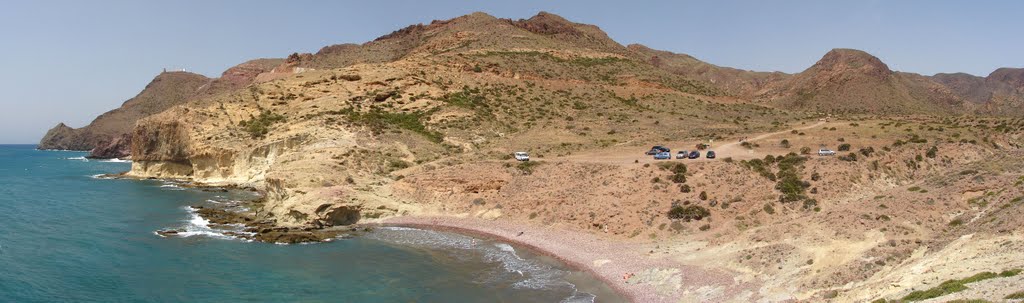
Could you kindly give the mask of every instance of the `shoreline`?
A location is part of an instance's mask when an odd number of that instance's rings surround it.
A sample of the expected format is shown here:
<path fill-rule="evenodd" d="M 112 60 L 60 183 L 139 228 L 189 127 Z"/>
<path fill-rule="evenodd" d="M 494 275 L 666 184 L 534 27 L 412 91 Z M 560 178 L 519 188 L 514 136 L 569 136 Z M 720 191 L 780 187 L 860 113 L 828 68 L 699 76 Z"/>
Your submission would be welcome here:
<path fill-rule="evenodd" d="M 318 243 L 334 237 L 334 233 L 358 230 L 367 227 L 408 227 L 451 232 L 479 238 L 505 242 L 531 250 L 535 254 L 554 259 L 575 271 L 584 273 L 601 283 L 620 298 L 630 302 L 677 302 L 681 300 L 700 301 L 752 301 L 752 283 L 736 281 L 736 274 L 682 263 L 671 259 L 668 255 L 653 254 L 658 248 L 656 243 L 632 239 L 621 239 L 580 231 L 530 223 L 435 214 L 392 217 L 330 228 L 290 228 L 260 224 L 249 228 L 257 235 L 252 238 L 259 242 L 292 244 L 297 243 Z M 231 184 L 215 184 L 196 181 L 191 179 L 140 177 L 121 173 L 103 175 L 108 178 L 140 181 L 153 180 L 176 182 L 180 187 L 202 190 L 232 190 L 255 191 L 259 197 L 264 197 L 264 192 L 256 188 Z M 247 215 L 221 210 L 214 213 L 201 213 L 200 216 L 214 224 L 242 223 L 248 225 L 257 222 L 256 218 L 238 219 Z"/>
<path fill-rule="evenodd" d="M 592 234 L 577 231 L 497 220 L 436 216 L 390 217 L 374 223 L 365 223 L 360 225 L 396 226 L 453 232 L 480 238 L 502 241 L 530 249 L 535 253 L 555 259 L 575 270 L 585 272 L 606 285 L 622 298 L 632 302 L 678 302 L 687 298 L 698 301 L 751 301 L 757 298 L 743 297 L 742 293 L 751 289 L 751 284 L 735 282 L 734 275 L 683 264 L 672 260 L 667 256 L 652 256 L 646 252 L 654 248 L 648 243 L 625 239 L 611 239 Z M 718 287 L 722 293 L 705 293 L 699 289 L 707 286 Z M 631 276 L 624 280 L 626 274 Z"/>
<path fill-rule="evenodd" d="M 535 254 L 555 259 L 569 268 L 573 270 L 584 272 L 588 274 L 615 292 L 618 296 L 631 302 L 641 302 L 637 296 L 614 281 L 596 271 L 593 267 L 588 266 L 570 258 L 552 252 L 527 241 L 522 241 L 506 236 L 477 229 L 458 226 L 440 224 L 420 223 L 395 223 L 385 222 L 383 223 L 368 223 L 363 225 L 367 226 L 388 227 L 404 227 L 455 233 L 476 238 L 505 242 L 531 250 Z"/>

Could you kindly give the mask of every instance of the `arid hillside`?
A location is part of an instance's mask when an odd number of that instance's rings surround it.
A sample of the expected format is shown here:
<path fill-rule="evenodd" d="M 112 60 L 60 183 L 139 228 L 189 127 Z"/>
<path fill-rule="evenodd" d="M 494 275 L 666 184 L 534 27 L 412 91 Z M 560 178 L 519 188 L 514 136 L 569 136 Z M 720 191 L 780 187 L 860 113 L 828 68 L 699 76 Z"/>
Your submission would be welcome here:
<path fill-rule="evenodd" d="M 226 87 L 211 93 L 198 86 L 182 103 L 138 119 L 127 140 L 133 162 L 127 177 L 179 179 L 201 183 L 256 188 L 265 195 L 251 209 L 226 216 L 248 225 L 255 238 L 276 242 L 316 241 L 318 231 L 406 218 L 436 218 L 475 220 L 581 234 L 600 239 L 609 255 L 581 262 L 611 276 L 624 274 L 623 288 L 644 302 L 863 301 L 943 299 L 953 294 L 929 290 L 943 281 L 994 271 L 955 293 L 999 300 L 1009 293 L 982 291 L 1017 280 L 1015 270 L 1024 268 L 1020 222 L 1024 121 L 1001 109 L 975 115 L 996 101 L 964 98 L 991 89 L 973 79 L 949 81 L 890 70 L 881 60 L 859 50 L 835 49 L 801 74 L 758 73 L 714 66 L 683 55 L 618 44 L 593 25 L 577 24 L 547 12 L 521 21 L 478 13 L 405 28 L 363 44 L 344 44 L 228 72 L 210 85 Z M 656 160 L 645 154 L 654 144 L 672 148 L 672 159 Z M 1020 87 L 1011 69 L 989 77 L 1007 87 Z M 532 160 L 522 163 L 511 158 L 514 151 L 528 151 Z M 697 150 L 700 157 L 681 159 L 676 152 Z M 818 149 L 834 150 L 837 154 L 818 156 Z"/>
<path fill-rule="evenodd" d="M 896 114 L 951 114 L 972 112 L 972 108 L 967 107 L 961 98 L 943 86 L 917 74 L 893 72 L 879 59 L 862 51 L 846 49 L 833 49 L 813 66 L 776 85 L 758 97 L 785 108 L 796 108 L 815 112 L 877 114 L 887 115 Z"/>

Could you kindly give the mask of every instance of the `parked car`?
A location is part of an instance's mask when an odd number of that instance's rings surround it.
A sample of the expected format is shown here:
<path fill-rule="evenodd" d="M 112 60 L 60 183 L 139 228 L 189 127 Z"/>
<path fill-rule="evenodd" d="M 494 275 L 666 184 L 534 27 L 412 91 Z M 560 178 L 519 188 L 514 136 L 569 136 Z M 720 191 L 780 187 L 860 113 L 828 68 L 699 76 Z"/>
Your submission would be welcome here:
<path fill-rule="evenodd" d="M 678 151 L 676 155 L 676 159 L 686 159 L 688 156 L 688 152 L 684 150 L 682 151 Z"/>
<path fill-rule="evenodd" d="M 818 154 L 820 156 L 832 156 L 836 154 L 836 152 L 829 149 L 821 148 L 823 149 L 819 149 Z"/>
<path fill-rule="evenodd" d="M 528 161 L 530 160 L 529 156 L 527 152 L 515 152 L 514 154 L 514 158 L 518 161 Z"/>
<path fill-rule="evenodd" d="M 689 154 L 689 159 L 698 159 L 700 156 L 700 152 L 698 151 L 691 151 Z"/>
<path fill-rule="evenodd" d="M 714 159 L 716 156 L 715 152 L 708 150 L 706 154 L 706 158 L 710 159 Z"/>
<path fill-rule="evenodd" d="M 670 149 L 666 147 L 660 146 L 653 146 L 650 150 L 645 153 L 648 155 L 654 155 L 661 152 L 670 152 Z"/>
<path fill-rule="evenodd" d="M 664 160 L 671 159 L 671 153 L 667 151 L 662 151 L 664 152 L 660 152 L 654 155 L 654 159 L 659 160 Z"/>

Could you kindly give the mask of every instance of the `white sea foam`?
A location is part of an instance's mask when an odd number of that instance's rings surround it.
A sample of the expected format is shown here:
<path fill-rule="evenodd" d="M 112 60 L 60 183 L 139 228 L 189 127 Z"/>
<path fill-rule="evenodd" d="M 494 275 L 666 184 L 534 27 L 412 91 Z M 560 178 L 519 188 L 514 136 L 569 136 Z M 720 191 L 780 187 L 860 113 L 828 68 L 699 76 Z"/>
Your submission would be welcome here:
<path fill-rule="evenodd" d="M 595 295 L 589 293 L 576 291 L 574 286 L 573 294 L 559 302 L 562 303 L 594 303 L 596 299 Z"/>
<path fill-rule="evenodd" d="M 74 157 L 64 158 L 67 160 L 75 160 L 84 162 L 88 162 L 89 160 L 83 156 L 77 156 L 79 157 Z"/>
<path fill-rule="evenodd" d="M 422 231 L 422 229 L 421 229 L 406 227 L 389 226 L 387 227 L 381 227 L 380 229 L 386 230 L 403 231 Z"/>
<path fill-rule="evenodd" d="M 109 159 L 99 160 L 99 162 L 118 163 L 130 163 L 133 161 L 129 160 L 122 159 L 116 158 L 112 159 Z"/>
<path fill-rule="evenodd" d="M 225 228 L 211 228 L 208 220 L 199 215 L 196 209 L 191 207 L 186 208 L 189 214 L 189 218 L 182 227 L 183 231 L 176 234 L 177 236 L 182 237 L 204 236 L 213 238 L 226 239 L 236 239 L 237 237 L 225 234 L 225 232 L 232 232 L 242 234 L 247 234 L 251 235 L 254 233 L 246 232 L 244 230 L 244 225 L 240 224 L 228 224 L 219 226 Z"/>
<path fill-rule="evenodd" d="M 159 186 L 162 188 L 170 190 L 185 190 L 185 189 L 176 184 L 166 183 Z"/>
<path fill-rule="evenodd" d="M 495 243 L 494 245 L 503 251 L 508 252 L 515 253 L 515 250 L 511 245 L 503 243 Z"/>

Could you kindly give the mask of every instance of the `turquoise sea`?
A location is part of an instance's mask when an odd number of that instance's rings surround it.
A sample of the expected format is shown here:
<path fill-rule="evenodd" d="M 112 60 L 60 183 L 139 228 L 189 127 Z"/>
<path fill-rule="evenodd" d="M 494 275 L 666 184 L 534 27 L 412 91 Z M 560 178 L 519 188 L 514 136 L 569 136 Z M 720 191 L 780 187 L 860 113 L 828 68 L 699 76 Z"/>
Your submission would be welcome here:
<path fill-rule="evenodd" d="M 240 241 L 206 229 L 204 221 L 189 211 L 188 205 L 213 205 L 253 197 L 249 192 L 210 192 L 181 188 L 164 181 L 137 181 L 99 178 L 95 176 L 129 170 L 130 163 L 83 159 L 83 152 L 38 151 L 31 145 L 0 145 L 0 302 L 596 302 L 615 302 L 620 300 L 586 274 L 569 270 L 559 263 L 505 243 L 428 230 L 383 227 L 361 237 L 317 244 L 281 245 Z M 187 237 L 160 237 L 153 232 L 165 228 L 185 228 Z"/>

